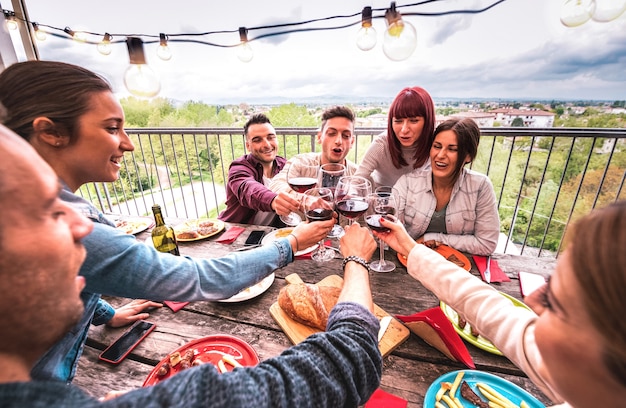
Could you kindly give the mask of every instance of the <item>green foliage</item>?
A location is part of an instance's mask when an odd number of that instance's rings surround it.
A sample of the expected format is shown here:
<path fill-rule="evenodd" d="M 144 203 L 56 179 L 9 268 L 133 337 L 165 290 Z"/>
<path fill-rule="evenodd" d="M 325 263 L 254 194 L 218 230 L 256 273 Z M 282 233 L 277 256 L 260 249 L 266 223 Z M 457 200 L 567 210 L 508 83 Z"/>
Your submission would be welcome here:
<path fill-rule="evenodd" d="M 384 113 L 382 108 L 371 108 L 373 109 L 369 109 L 356 112 L 356 116 L 359 118 L 366 118 L 372 115 Z"/>
<path fill-rule="evenodd" d="M 511 123 L 511 127 L 524 127 L 524 125 L 523 118 L 520 117 L 515 117 Z"/>
<path fill-rule="evenodd" d="M 267 115 L 270 119 L 274 127 L 311 127 L 320 126 L 320 121 L 310 114 L 305 106 L 297 105 L 294 103 L 289 103 L 291 104 L 277 106 L 271 108 Z"/>

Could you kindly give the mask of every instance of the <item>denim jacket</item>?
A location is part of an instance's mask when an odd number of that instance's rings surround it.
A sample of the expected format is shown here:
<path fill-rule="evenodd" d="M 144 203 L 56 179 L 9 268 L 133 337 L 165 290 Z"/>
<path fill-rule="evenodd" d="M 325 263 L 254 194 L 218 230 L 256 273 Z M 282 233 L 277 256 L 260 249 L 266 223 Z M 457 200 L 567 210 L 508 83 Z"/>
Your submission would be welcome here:
<path fill-rule="evenodd" d="M 494 190 L 489 178 L 485 175 L 464 168 L 453 188 L 449 202 L 447 206 L 445 219 L 447 234 L 437 233 L 430 233 L 424 234 L 430 222 L 437 204 L 432 185 L 432 167 L 421 170 L 417 170 L 402 176 L 394 186 L 399 192 L 398 217 L 403 221 L 408 233 L 414 238 L 424 235 L 424 240 L 436 240 L 463 252 L 480 255 L 491 255 L 496 248 L 499 235 L 499 218 Z"/>
<path fill-rule="evenodd" d="M 86 286 L 81 294 L 85 310 L 79 323 L 38 361 L 31 372 L 32 379 L 42 380 L 56 380 L 68 382 L 74 377 L 77 364 L 101 294 L 131 298 L 143 298 L 158 301 L 168 300 L 179 301 L 217 300 L 227 298 L 257 283 L 273 271 L 286 265 L 293 260 L 293 253 L 287 238 L 280 239 L 269 245 L 245 252 L 235 253 L 212 259 L 195 259 L 184 256 L 174 256 L 157 252 L 153 247 L 137 241 L 134 237 L 112 227 L 110 222 L 90 203 L 74 194 L 65 186 L 61 198 L 94 221 L 94 230 L 82 241 L 88 253 L 79 273 L 86 278 Z"/>

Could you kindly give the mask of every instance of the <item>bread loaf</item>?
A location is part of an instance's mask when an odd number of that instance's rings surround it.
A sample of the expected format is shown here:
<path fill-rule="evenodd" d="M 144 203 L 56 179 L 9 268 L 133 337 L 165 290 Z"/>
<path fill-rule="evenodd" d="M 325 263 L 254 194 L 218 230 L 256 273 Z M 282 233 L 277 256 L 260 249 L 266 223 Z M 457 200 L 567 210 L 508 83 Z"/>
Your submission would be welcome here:
<path fill-rule="evenodd" d="M 341 289 L 336 287 L 324 286 L 302 283 L 290 284 L 282 288 L 278 297 L 278 304 L 287 315 L 294 320 L 303 324 L 323 330 L 326 329 L 329 313 L 337 302 Z"/>

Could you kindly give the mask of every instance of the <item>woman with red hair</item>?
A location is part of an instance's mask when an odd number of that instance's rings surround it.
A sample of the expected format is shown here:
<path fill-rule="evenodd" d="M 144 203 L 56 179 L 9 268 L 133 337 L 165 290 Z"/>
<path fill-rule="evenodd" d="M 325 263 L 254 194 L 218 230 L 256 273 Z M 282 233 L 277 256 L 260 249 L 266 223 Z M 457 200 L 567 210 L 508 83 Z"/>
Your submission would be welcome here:
<path fill-rule="evenodd" d="M 435 112 L 433 100 L 427 91 L 420 87 L 408 87 L 401 90 L 392 103 L 388 115 L 388 127 L 386 132 L 378 136 L 369 147 L 355 175 L 368 178 L 373 182 L 373 186 L 393 186 L 401 176 L 414 170 L 428 165 L 430 148 L 432 144 L 435 125 Z"/>

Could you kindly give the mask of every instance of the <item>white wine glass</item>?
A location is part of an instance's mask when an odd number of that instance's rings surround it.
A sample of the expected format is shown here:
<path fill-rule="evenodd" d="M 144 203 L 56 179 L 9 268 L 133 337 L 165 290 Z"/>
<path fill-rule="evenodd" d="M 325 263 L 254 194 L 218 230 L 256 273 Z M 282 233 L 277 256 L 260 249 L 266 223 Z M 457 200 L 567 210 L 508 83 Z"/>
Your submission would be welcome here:
<path fill-rule="evenodd" d="M 380 222 L 381 218 L 392 219 L 388 217 L 395 215 L 397 207 L 397 196 L 394 189 L 390 187 L 389 189 L 376 190 L 377 192 L 373 193 L 368 196 L 369 206 L 365 216 L 365 220 L 368 227 L 374 231 L 383 232 L 389 232 L 388 228 L 382 226 Z M 390 272 L 396 269 L 395 263 L 384 260 L 384 242 L 379 239 L 380 255 L 379 260 L 370 263 L 370 269 L 379 272 Z"/>
<path fill-rule="evenodd" d="M 328 188 L 314 188 L 307 190 L 304 194 L 304 204 L 305 216 L 309 222 L 324 221 L 332 219 L 334 213 L 333 208 L 334 204 L 332 191 Z M 313 253 L 311 257 L 314 260 L 318 262 L 324 262 L 329 261 L 334 258 L 334 251 L 327 249 L 324 244 L 323 238 L 319 243 L 318 247 Z"/>
<path fill-rule="evenodd" d="M 335 207 L 338 212 L 349 219 L 351 224 L 354 223 L 357 218 L 365 213 L 369 205 L 367 199 L 368 195 L 372 193 L 371 184 L 367 179 L 357 176 L 344 176 L 339 181 L 335 190 Z"/>
<path fill-rule="evenodd" d="M 288 183 L 292 190 L 298 193 L 303 193 L 309 189 L 317 186 L 319 166 L 315 165 L 295 164 L 291 162 L 286 172 L 287 183 Z M 297 212 L 292 212 L 286 215 L 280 216 L 281 221 L 288 226 L 295 226 L 303 221 L 301 217 Z"/>
<path fill-rule="evenodd" d="M 346 168 L 344 165 L 337 163 L 327 163 L 320 166 L 318 181 L 318 186 L 320 187 L 329 188 L 332 192 L 334 196 L 337 185 L 341 177 L 345 175 Z M 327 236 L 330 238 L 340 238 L 344 233 L 343 229 L 339 223 L 337 222 Z"/>

